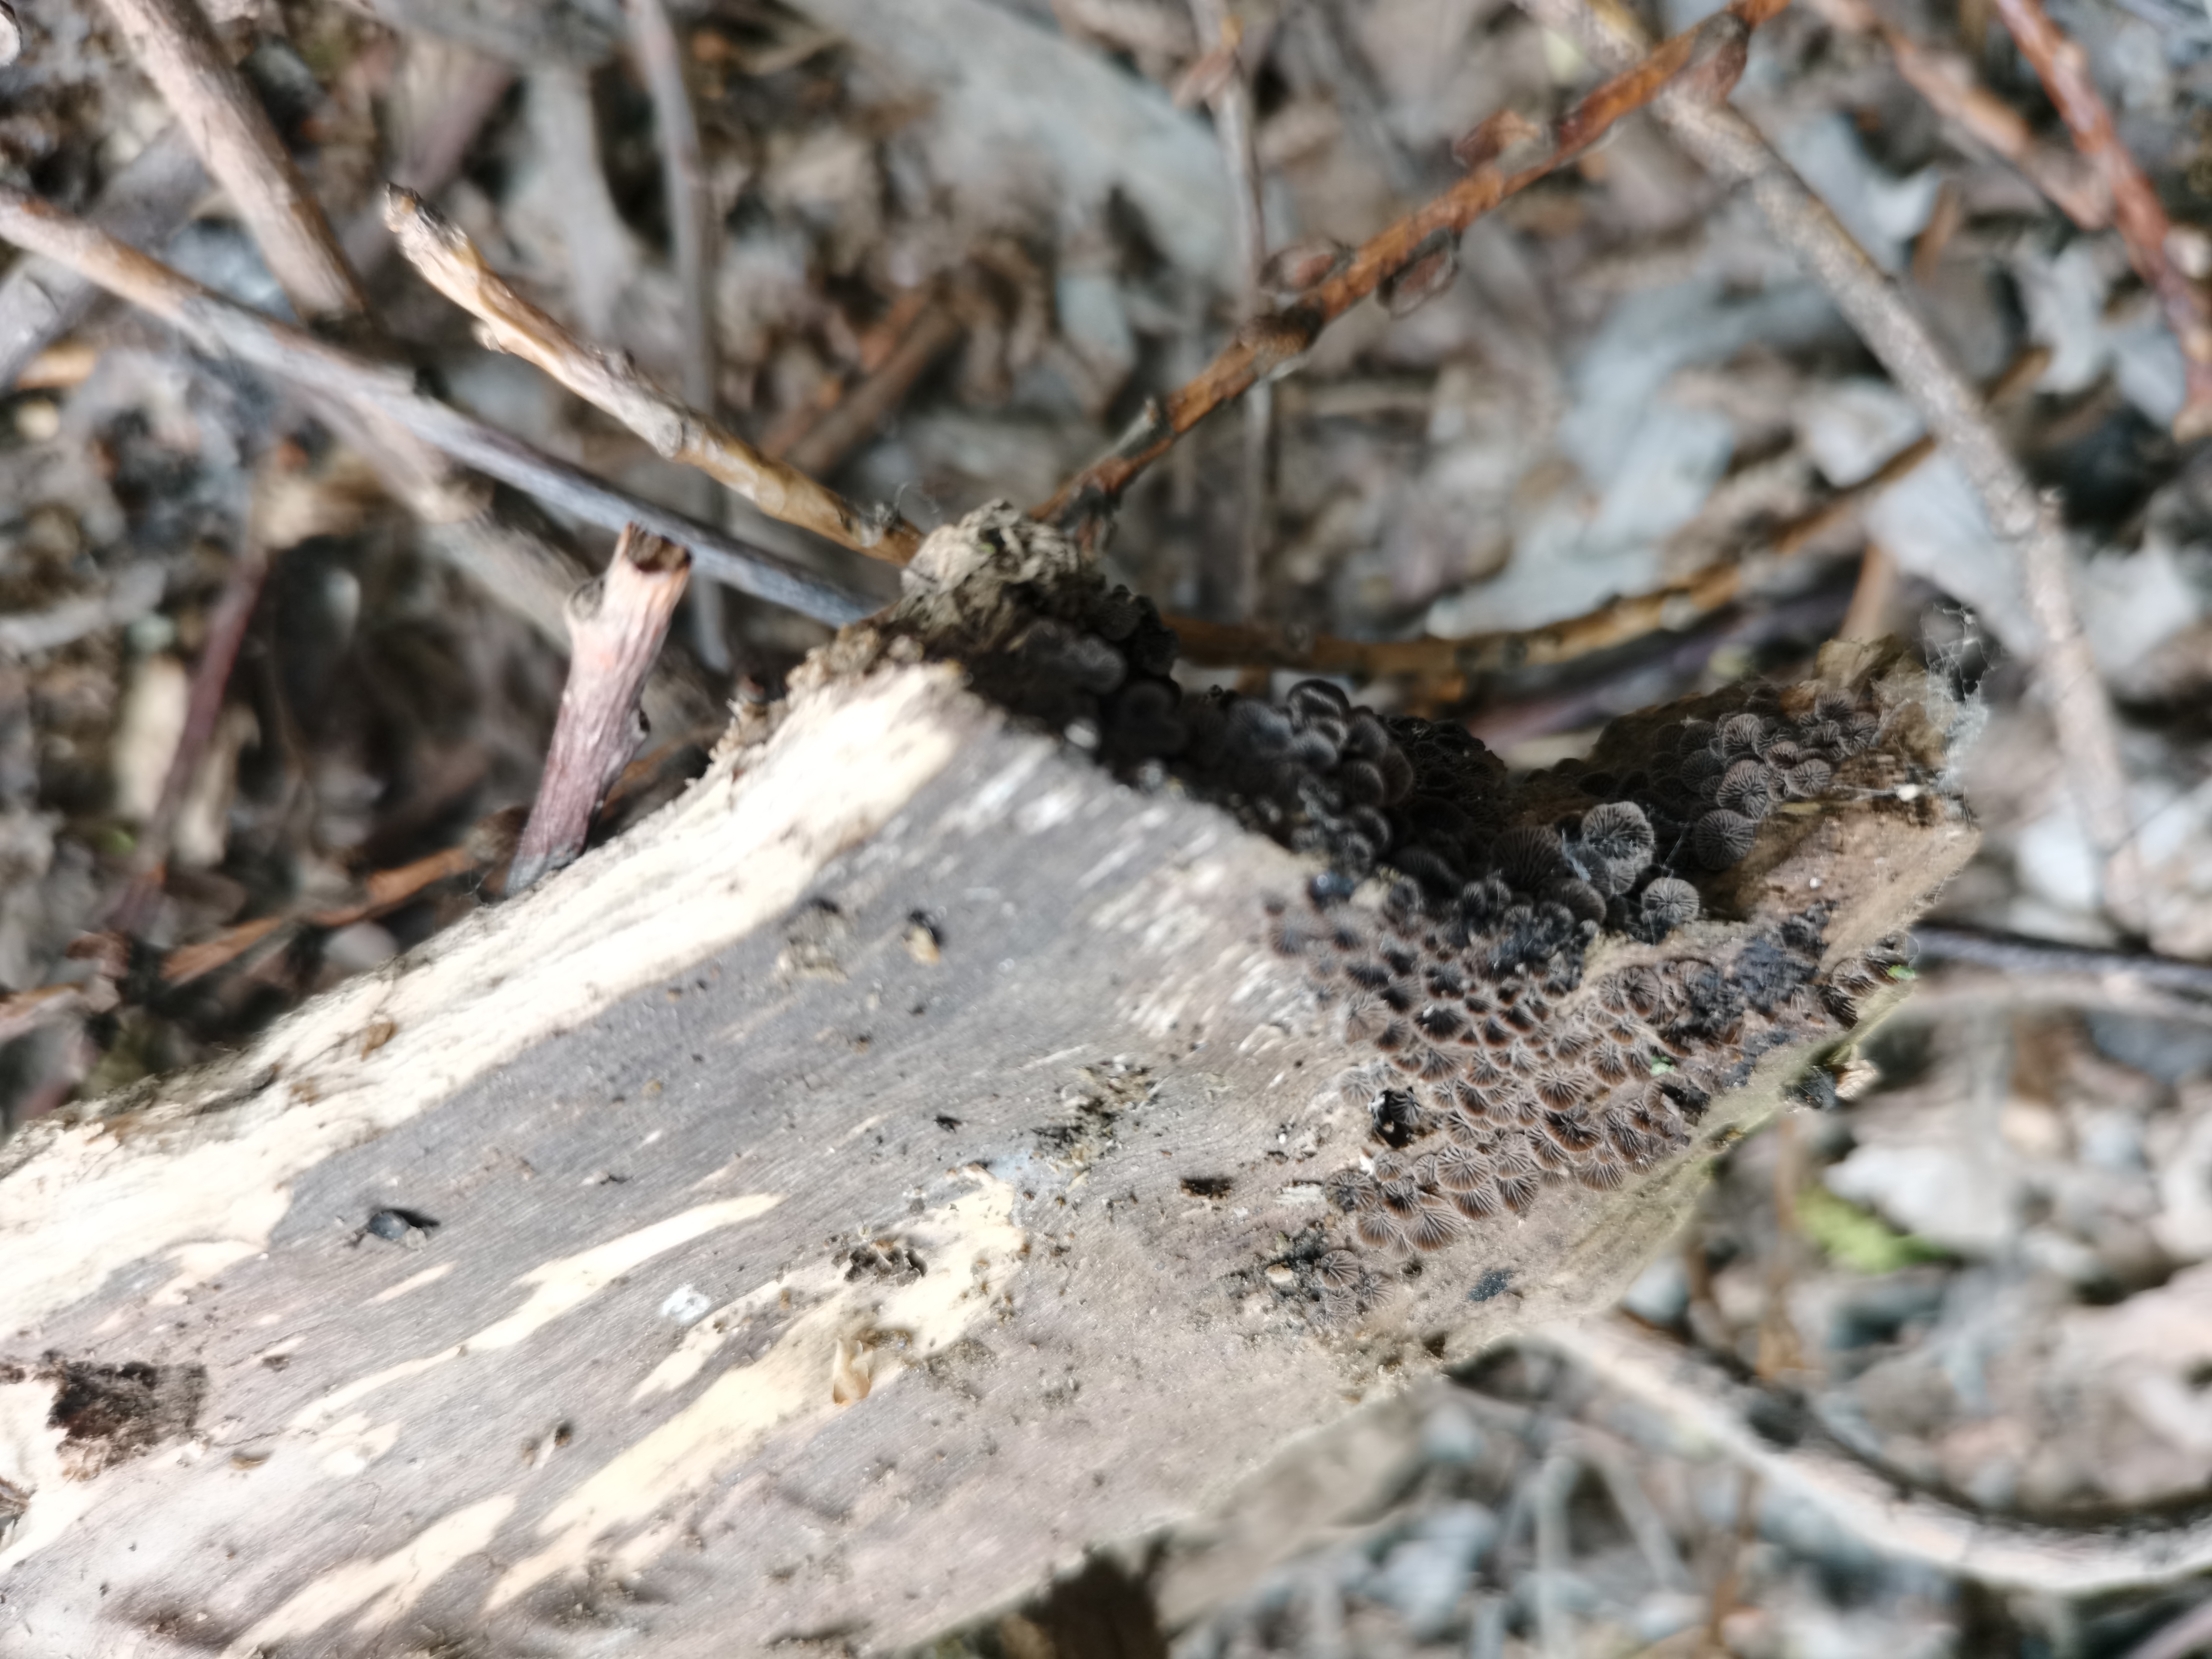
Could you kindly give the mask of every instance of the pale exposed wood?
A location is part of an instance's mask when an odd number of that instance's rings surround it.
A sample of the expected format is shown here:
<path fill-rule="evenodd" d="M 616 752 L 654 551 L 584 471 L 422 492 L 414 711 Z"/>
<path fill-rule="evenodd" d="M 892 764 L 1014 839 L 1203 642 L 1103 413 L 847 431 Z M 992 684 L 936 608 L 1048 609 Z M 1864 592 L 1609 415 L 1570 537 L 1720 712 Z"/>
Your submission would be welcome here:
<path fill-rule="evenodd" d="M 1431 1256 L 1358 1328 L 1319 1326 L 1265 1271 L 1321 1211 L 1318 1177 L 1358 1152 L 1368 1120 L 1336 1087 L 1353 1054 L 1325 1029 L 1296 969 L 1264 945 L 1266 900 L 1297 893 L 1310 867 L 1194 801 L 1131 793 L 1053 739 L 1009 726 L 936 668 L 900 667 L 807 692 L 764 747 L 740 751 L 641 831 L 295 1016 L 234 1060 L 33 1128 L 5 1151 L 0 1197 L 0 1355 L 21 1370 L 0 1398 L 31 1505 L 0 1552 L 0 1620 L 30 1621 L 61 1651 L 365 1654 L 441 1641 L 578 1655 L 633 1632 L 659 1656 L 751 1652 L 811 1634 L 878 1651 L 1010 1601 L 1100 1541 L 1137 1538 L 1220 1504 L 1294 1440 L 1501 1335 L 1613 1297 L 1693 1200 L 1709 1152 L 1773 1111 L 1806 1056 L 1777 1050 L 1704 1118 L 1698 1150 L 1608 1194 L 1571 1187 Z M 1754 919 L 1823 884 L 1838 951 L 1887 930 L 1972 843 L 1955 809 L 1841 805 L 1741 869 L 1725 902 Z M 40 1355 L 206 1370 L 192 1429 L 70 1482 Z M 1215 1582 L 1271 1557 L 1269 1537 L 1249 1536 Z M 1710 946 L 1753 923 L 1704 922 Z"/>

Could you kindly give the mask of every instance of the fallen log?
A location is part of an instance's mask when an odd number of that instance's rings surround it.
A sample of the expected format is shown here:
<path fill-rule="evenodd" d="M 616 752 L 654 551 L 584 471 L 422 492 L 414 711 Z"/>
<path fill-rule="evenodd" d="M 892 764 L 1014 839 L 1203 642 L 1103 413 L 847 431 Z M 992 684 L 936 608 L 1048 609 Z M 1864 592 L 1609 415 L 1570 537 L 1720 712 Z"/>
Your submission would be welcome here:
<path fill-rule="evenodd" d="M 1184 1611 L 1264 1567 L 1341 1493 L 1268 1467 L 1292 1443 L 1515 1330 L 1609 1303 L 1683 1217 L 1712 1154 L 1787 1105 L 1832 1100 L 1854 1036 L 1910 979 L 1899 932 L 1973 845 L 1948 776 L 1948 705 L 1893 647 L 1832 646 L 1803 686 L 1732 689 L 1619 722 L 1587 761 L 1516 781 L 1453 727 L 1380 720 L 1310 684 L 1277 706 L 1171 690 L 1172 641 L 1144 602 L 1105 589 L 1055 533 L 1001 507 L 928 539 L 901 605 L 817 653 L 784 705 L 743 717 L 706 777 L 664 812 L 509 902 L 321 998 L 224 1061 L 55 1115 L 0 1149 L 0 1628 L 38 1654 L 581 1653 L 644 1635 L 657 1656 L 744 1653 L 801 1640 L 881 1651 L 1015 1601 L 1101 1546 L 1184 1528 L 1170 1601 Z"/>

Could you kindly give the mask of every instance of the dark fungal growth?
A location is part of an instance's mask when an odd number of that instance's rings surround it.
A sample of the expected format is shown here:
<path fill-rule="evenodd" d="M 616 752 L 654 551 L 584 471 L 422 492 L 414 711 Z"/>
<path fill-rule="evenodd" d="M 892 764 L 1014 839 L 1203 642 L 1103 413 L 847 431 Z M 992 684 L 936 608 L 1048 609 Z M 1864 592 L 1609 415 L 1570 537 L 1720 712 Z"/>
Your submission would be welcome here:
<path fill-rule="evenodd" d="M 1691 1146 L 1716 1097 L 1744 1084 L 1764 1054 L 1839 1040 L 1903 953 L 1897 941 L 1832 956 L 1831 900 L 1808 893 L 1786 917 L 1760 899 L 1755 925 L 1726 920 L 1763 864 L 1736 869 L 1763 847 L 1782 849 L 1826 806 L 1885 793 L 1907 799 L 1898 769 L 1940 761 L 1941 738 L 1889 745 L 1871 655 L 1810 685 L 1740 685 L 1615 723 L 1587 759 L 1518 778 L 1461 726 L 1364 708 L 1328 680 L 1303 680 L 1276 699 L 1185 690 L 1172 678 L 1176 642 L 1149 602 L 1105 585 L 1056 532 L 1000 505 L 931 537 L 908 573 L 908 597 L 885 618 L 851 629 L 815 660 L 822 672 L 862 672 L 879 657 L 958 660 L 976 690 L 1054 731 L 1136 787 L 1201 799 L 1314 862 L 1303 891 L 1271 907 L 1268 944 L 1301 963 L 1351 1066 L 1342 1123 L 1358 1138 L 1316 1170 L 1327 1219 L 1269 1271 L 1328 1317 L 1364 1311 L 1420 1258 L 1453 1250 L 1472 1276 L 1478 1251 L 1556 1188 L 1614 1190 Z"/>

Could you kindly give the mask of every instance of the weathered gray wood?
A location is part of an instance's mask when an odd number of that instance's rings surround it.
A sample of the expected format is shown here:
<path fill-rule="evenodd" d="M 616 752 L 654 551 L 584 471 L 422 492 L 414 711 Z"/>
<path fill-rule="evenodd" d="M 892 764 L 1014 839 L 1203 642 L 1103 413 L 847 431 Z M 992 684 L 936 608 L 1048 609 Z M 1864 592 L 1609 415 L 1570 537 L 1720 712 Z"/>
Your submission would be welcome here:
<path fill-rule="evenodd" d="M 1773 1109 L 1806 1053 L 1778 1048 L 1704 1118 L 1700 1149 L 1607 1194 L 1569 1186 L 1420 1262 L 1358 1327 L 1322 1328 L 1266 1269 L 1321 1212 L 1319 1178 L 1357 1155 L 1370 1124 L 1335 1085 L 1353 1055 L 1324 1026 L 1296 968 L 1266 947 L 1266 900 L 1297 893 L 1310 867 L 1203 805 L 1130 792 L 1049 738 L 1010 726 L 939 668 L 903 667 L 812 691 L 762 750 L 730 759 L 642 830 L 295 1017 L 234 1060 L 34 1130 L 0 1152 L 0 1458 L 21 1511 L 0 1545 L 0 1652 L 184 1654 L 592 1653 L 643 1635 L 659 1656 L 743 1653 L 807 1637 L 881 1650 L 1014 1599 L 1098 1542 L 1134 1538 L 1220 1504 L 1289 1441 L 1531 1322 L 1608 1301 L 1675 1224 L 1701 1182 L 1705 1152 Z M 1734 878 L 1742 911 L 1835 897 L 1834 949 L 1859 949 L 1963 858 L 1972 834 L 1953 807 L 1864 801 L 1826 809 Z M 1299 1517 L 1338 1498 L 1278 1486 L 1258 1522 L 1220 1522 L 1176 1583 L 1183 1602 L 1266 1565 Z"/>

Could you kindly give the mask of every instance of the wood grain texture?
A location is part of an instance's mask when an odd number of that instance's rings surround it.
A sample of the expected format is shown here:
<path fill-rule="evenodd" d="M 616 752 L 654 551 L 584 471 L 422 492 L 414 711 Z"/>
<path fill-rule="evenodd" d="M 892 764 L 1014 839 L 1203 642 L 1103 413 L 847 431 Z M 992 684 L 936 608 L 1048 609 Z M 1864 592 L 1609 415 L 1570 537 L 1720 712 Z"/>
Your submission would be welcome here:
<path fill-rule="evenodd" d="M 1267 901 L 1297 894 L 1312 867 L 1195 801 L 1136 793 L 972 699 L 945 668 L 903 666 L 808 693 L 763 746 L 727 757 L 667 813 L 379 975 L 338 989 L 229 1062 L 39 1127 L 0 1153 L 0 1309 L 1 1474 L 30 1497 L 0 1550 L 0 1651 L 163 1655 L 582 1654 L 643 1638 L 658 1656 L 746 1653 L 804 1638 L 878 1651 L 1013 1601 L 1096 1546 L 1188 1523 L 1167 1599 L 1186 1610 L 1272 1561 L 1301 1527 L 1357 1498 L 1361 1484 L 1267 1471 L 1286 1445 L 1519 1328 L 1610 1301 L 1681 1217 L 1712 1151 L 1775 1109 L 1808 1055 L 1778 1048 L 1705 1113 L 1694 1150 L 1607 1193 L 1570 1186 L 1395 1273 L 1391 1294 L 1358 1324 L 1321 1325 L 1279 1269 L 1290 1241 L 1322 1217 L 1322 1176 L 1357 1156 L 1371 1123 L 1336 1087 L 1352 1055 L 1324 1025 L 1298 968 L 1267 947 Z M 1716 943 L 1817 883 L 1839 899 L 1835 938 L 1857 939 L 1956 868 L 1972 832 L 1947 803 L 1843 805 L 1744 871 L 1733 899 L 1750 921 L 1697 922 Z M 158 1392 L 171 1416 L 128 1445 L 55 1423 L 64 1364 Z M 1875 867 L 1889 884 L 1855 907 L 1850 884 Z"/>

